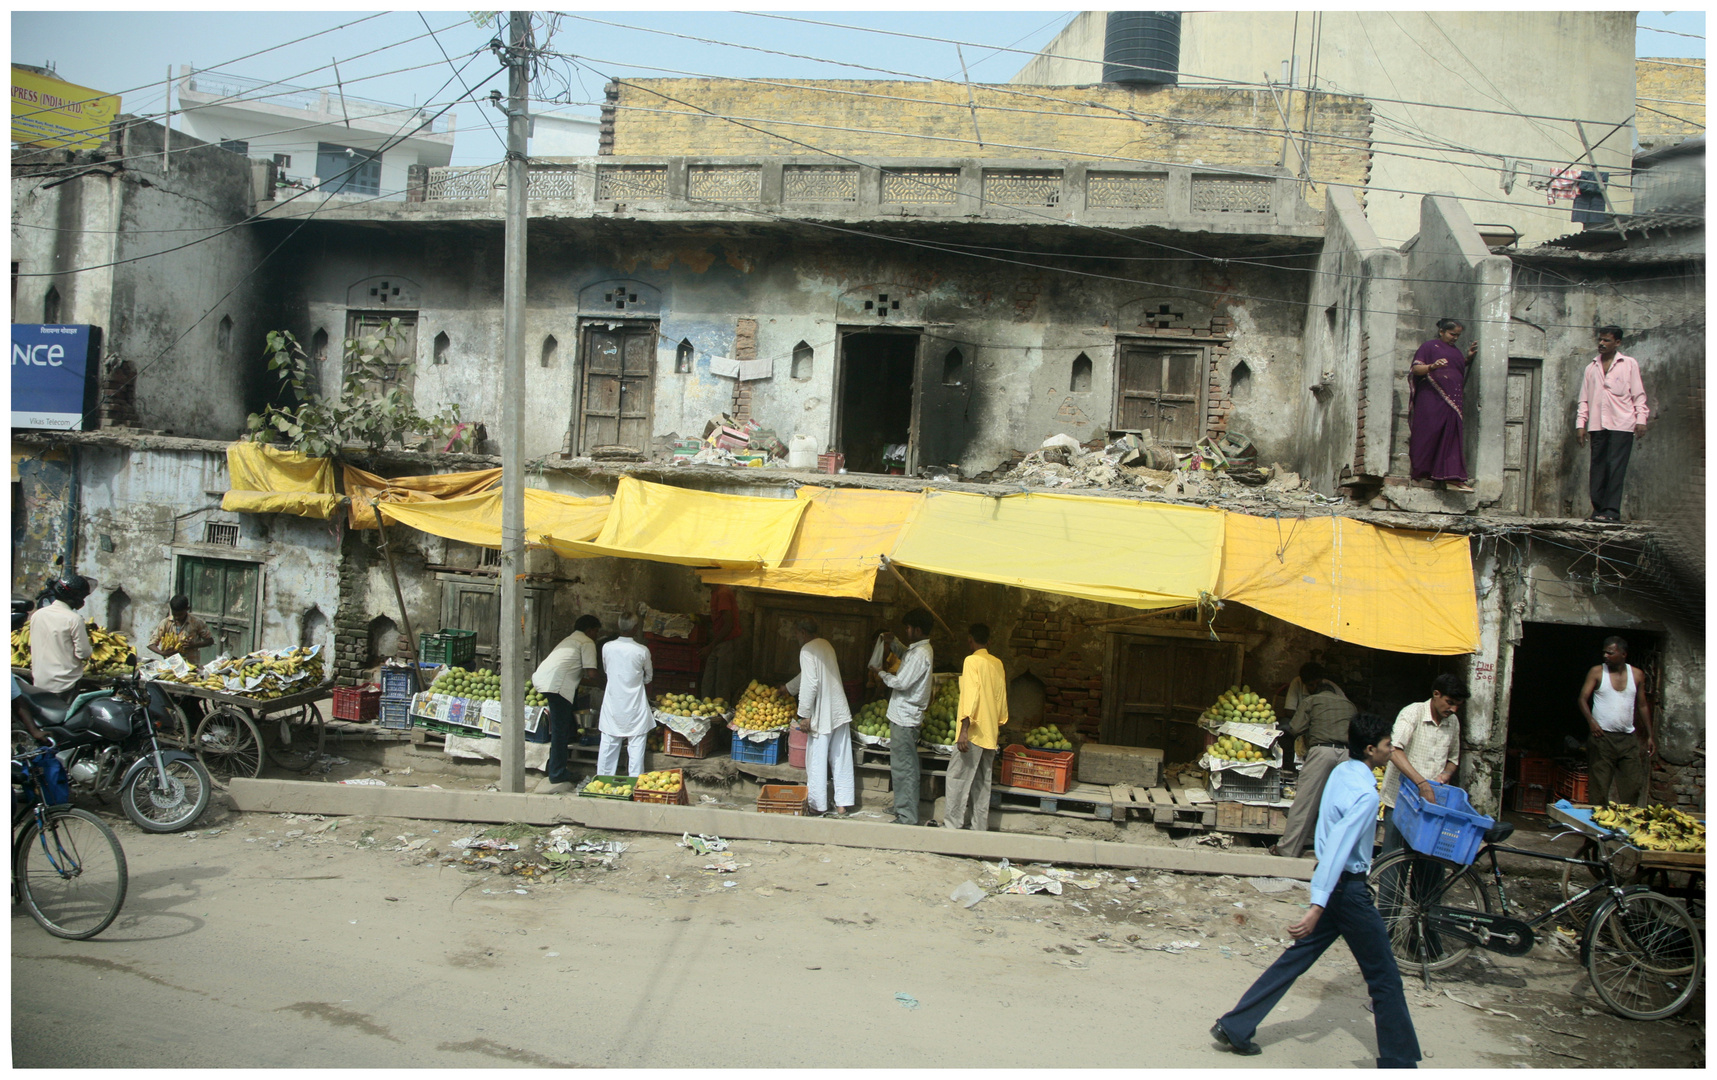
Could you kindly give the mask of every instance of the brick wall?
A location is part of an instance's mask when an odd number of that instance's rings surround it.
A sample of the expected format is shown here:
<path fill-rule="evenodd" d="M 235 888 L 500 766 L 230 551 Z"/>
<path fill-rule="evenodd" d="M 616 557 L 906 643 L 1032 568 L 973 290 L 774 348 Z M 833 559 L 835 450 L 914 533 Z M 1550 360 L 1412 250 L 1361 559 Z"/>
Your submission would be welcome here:
<path fill-rule="evenodd" d="M 1369 335 L 1362 332 L 1358 369 L 1356 439 L 1353 472 L 1363 472 L 1365 467 L 1367 439 L 1366 434 Z"/>
<path fill-rule="evenodd" d="M 1117 157 L 1117 164 L 1156 163 L 1252 168 L 1276 165 L 1282 152 L 1282 119 L 1270 92 L 1232 88 L 1138 87 L 1123 86 L 972 88 L 983 145 L 977 143 L 967 88 L 960 84 L 893 81 L 809 80 L 636 79 L 610 85 L 602 116 L 602 152 L 616 155 L 765 156 L 829 153 L 866 157 L 949 158 Z M 1317 136 L 1333 143 L 1319 146 L 1319 187 L 1307 197 L 1321 206 L 1323 184 L 1364 187 L 1370 167 L 1371 109 L 1362 98 L 1325 94 L 1316 100 Z"/>
<path fill-rule="evenodd" d="M 1012 656 L 1021 660 L 1046 685 L 1045 722 L 1094 740 L 1100 735 L 1102 704 L 1102 658 L 1097 651 L 1081 648 L 1079 639 L 1085 632 L 1081 622 L 1068 613 L 1049 608 L 1023 608 L 1008 643 Z M 1015 731 L 1010 737 L 1022 736 L 1024 731 Z"/>
<path fill-rule="evenodd" d="M 368 651 L 369 614 L 363 605 L 362 589 L 367 570 L 375 556 L 363 533 L 346 529 L 342 538 L 338 576 L 338 608 L 332 623 L 333 645 L 332 676 L 340 685 L 354 685 L 359 682 Z"/>
<path fill-rule="evenodd" d="M 1670 765 L 1660 757 L 1654 759 L 1650 781 L 1650 802 L 1675 806 L 1689 813 L 1703 813 L 1705 808 L 1705 764 L 1703 758 L 1695 758 L 1693 762 L 1684 766 Z"/>
<path fill-rule="evenodd" d="M 743 362 L 757 359 L 757 334 L 758 324 L 756 318 L 739 318 L 736 323 L 735 348 L 734 360 Z M 743 422 L 751 418 L 752 382 L 736 378 L 733 405 L 731 412 L 735 419 Z"/>
<path fill-rule="evenodd" d="M 1643 149 L 1652 150 L 1669 146 L 1705 133 L 1705 81 L 1704 60 L 1677 58 L 1666 60 L 1642 58 L 1636 61 L 1636 110 L 1635 125 L 1638 139 Z"/>

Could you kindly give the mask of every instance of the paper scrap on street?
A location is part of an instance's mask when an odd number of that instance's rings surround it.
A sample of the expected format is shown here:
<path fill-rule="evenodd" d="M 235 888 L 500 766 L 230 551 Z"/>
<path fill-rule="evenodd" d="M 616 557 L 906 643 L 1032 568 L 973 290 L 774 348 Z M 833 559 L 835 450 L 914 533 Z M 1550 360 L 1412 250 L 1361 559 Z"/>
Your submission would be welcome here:
<path fill-rule="evenodd" d="M 1278 877 L 1255 877 L 1245 879 L 1255 889 L 1260 892 L 1270 894 L 1285 892 L 1296 886 L 1308 888 L 1310 883 L 1293 879 Z"/>
<path fill-rule="evenodd" d="M 494 838 L 479 838 L 474 836 L 453 840 L 449 846 L 456 849 L 495 851 L 515 851 L 520 849 L 518 844 Z"/>
<path fill-rule="evenodd" d="M 730 846 L 727 841 L 718 836 L 707 834 L 700 834 L 695 837 L 688 833 L 683 833 L 681 841 L 676 846 L 687 848 L 699 855 L 728 851 Z"/>

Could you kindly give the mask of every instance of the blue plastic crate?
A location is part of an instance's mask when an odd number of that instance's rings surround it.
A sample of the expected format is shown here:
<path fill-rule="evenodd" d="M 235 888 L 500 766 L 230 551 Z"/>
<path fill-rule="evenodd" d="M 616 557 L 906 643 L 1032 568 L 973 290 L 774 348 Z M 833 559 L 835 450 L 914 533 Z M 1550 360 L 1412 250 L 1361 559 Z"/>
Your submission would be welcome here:
<path fill-rule="evenodd" d="M 1473 812 L 1465 792 L 1457 787 L 1432 782 L 1436 804 L 1426 803 L 1415 787 L 1404 782 L 1400 786 L 1393 819 L 1407 846 L 1418 852 L 1459 864 L 1470 864 L 1475 857 L 1486 832 L 1495 825 L 1495 820 Z"/>
<path fill-rule="evenodd" d="M 412 669 L 404 667 L 383 666 L 380 671 L 381 696 L 383 701 L 400 701 L 409 702 L 419 688 L 414 685 Z M 427 688 L 429 682 L 425 680 L 422 688 Z"/>
<path fill-rule="evenodd" d="M 382 700 L 375 725 L 382 728 L 400 730 L 410 729 L 414 724 L 409 713 L 409 701 L 402 702 Z"/>
<path fill-rule="evenodd" d="M 731 754 L 732 761 L 768 765 L 780 764 L 787 759 L 787 740 L 778 736 L 765 742 L 754 742 L 735 735 L 732 741 Z"/>

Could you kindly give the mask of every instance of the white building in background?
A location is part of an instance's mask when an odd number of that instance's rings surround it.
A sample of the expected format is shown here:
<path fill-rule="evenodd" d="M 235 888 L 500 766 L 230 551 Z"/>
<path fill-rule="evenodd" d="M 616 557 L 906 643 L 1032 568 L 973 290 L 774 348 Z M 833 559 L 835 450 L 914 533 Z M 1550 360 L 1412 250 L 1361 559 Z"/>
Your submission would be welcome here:
<path fill-rule="evenodd" d="M 595 118 L 562 111 L 532 111 L 532 133 L 529 144 L 529 152 L 532 157 L 593 157 L 598 155 L 600 122 Z"/>
<path fill-rule="evenodd" d="M 342 195 L 404 200 L 410 165 L 447 166 L 451 160 L 455 136 L 455 114 L 450 111 L 417 130 L 431 115 L 422 108 L 381 103 L 325 90 L 310 90 L 181 66 L 177 82 L 176 127 L 195 137 L 256 159 L 274 159 L 282 179 Z"/>

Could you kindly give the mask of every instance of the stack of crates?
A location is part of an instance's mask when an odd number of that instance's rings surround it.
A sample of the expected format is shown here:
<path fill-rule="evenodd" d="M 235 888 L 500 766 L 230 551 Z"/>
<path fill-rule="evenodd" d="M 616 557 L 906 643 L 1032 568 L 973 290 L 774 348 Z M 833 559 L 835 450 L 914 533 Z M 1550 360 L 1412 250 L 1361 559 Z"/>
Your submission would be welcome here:
<path fill-rule="evenodd" d="M 383 666 L 380 672 L 381 698 L 377 726 L 394 729 L 408 729 L 413 725 L 408 711 L 414 694 L 414 677 L 411 668 L 404 666 L 396 666 L 390 663 Z"/>

